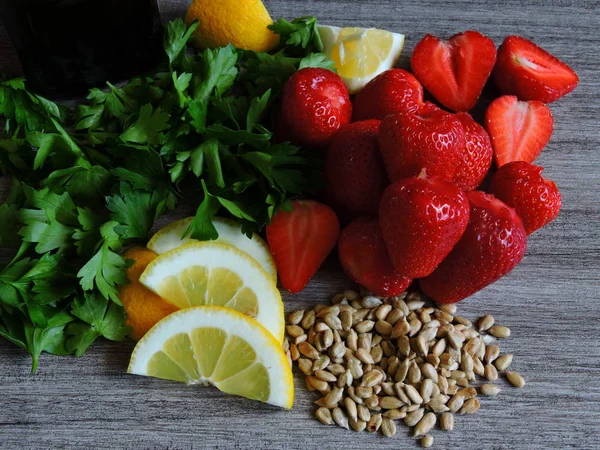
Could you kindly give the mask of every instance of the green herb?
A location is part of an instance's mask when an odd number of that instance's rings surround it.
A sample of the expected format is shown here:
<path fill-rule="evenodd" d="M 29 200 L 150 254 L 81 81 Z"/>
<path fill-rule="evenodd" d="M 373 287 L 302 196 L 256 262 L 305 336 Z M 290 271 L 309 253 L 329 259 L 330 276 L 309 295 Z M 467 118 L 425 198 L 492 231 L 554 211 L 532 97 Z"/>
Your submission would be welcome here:
<path fill-rule="evenodd" d="M 188 28 L 178 19 L 166 25 L 164 61 L 155 73 L 134 78 L 120 88 L 108 83 L 106 89 L 91 89 L 86 101 L 70 109 L 28 91 L 22 78 L 0 81 L 0 118 L 6 121 L 0 135 L 0 173 L 14 177 L 10 196 L 0 207 L 0 247 L 15 249 L 13 260 L 0 268 L 0 336 L 31 353 L 34 371 L 41 353 L 82 355 L 98 337 L 120 341 L 127 335 L 126 318 L 119 299 L 119 287 L 127 282 L 126 269 L 129 264 L 119 253 L 133 243 L 145 244 L 157 217 L 176 207 L 177 199 L 185 198 L 199 205 L 187 233 L 196 239 L 214 239 L 219 237 L 211 219 L 216 215 L 228 215 L 239 221 L 247 233 L 262 229 L 278 209 L 289 209 L 289 199 L 311 193 L 318 187 L 319 162 L 289 143 L 273 143 L 273 107 L 286 80 L 301 67 L 333 68 L 332 63 L 324 57 L 314 18 L 303 18 L 288 22 L 281 19 L 270 28 L 281 36 L 281 45 L 274 54 L 243 51 L 230 46 L 206 51 L 191 50 L 187 44 L 197 23 Z"/>

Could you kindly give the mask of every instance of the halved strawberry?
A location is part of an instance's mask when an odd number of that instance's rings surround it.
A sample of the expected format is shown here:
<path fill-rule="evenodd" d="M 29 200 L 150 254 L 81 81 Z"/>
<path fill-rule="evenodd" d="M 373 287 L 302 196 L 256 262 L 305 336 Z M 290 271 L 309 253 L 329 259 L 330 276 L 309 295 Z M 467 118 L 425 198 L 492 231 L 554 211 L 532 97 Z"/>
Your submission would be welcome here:
<path fill-rule="evenodd" d="M 485 125 L 491 137 L 495 161 L 498 167 L 513 161 L 520 161 L 533 162 L 548 142 L 552 134 L 554 121 L 550 109 L 544 104 L 538 101 L 519 101 L 516 96 L 502 96 L 493 101 L 485 112 Z"/>
<path fill-rule="evenodd" d="M 428 34 L 416 45 L 411 58 L 411 65 L 413 72 L 417 78 L 424 86 L 441 104 L 454 111 L 467 111 L 473 108 L 479 97 L 496 61 L 496 49 L 492 40 L 476 31 L 468 31 L 453 36 L 447 41 L 441 40 L 434 36 Z"/>
<path fill-rule="evenodd" d="M 569 66 L 534 43 L 522 37 L 516 36 L 508 36 L 498 50 L 498 59 L 492 75 L 497 86 L 503 93 L 515 95 L 522 100 L 535 100 L 547 103 L 552 102 L 572 91 L 578 84 L 579 80 L 578 76 Z"/>
<path fill-rule="evenodd" d="M 297 293 L 302 290 L 335 246 L 340 232 L 340 226 L 338 218 L 332 209 L 325 205 L 312 200 L 298 200 L 292 202 L 292 212 L 280 211 L 275 214 L 270 223 L 266 228 L 267 240 L 274 258 L 281 282 L 284 288 L 293 293 Z"/>

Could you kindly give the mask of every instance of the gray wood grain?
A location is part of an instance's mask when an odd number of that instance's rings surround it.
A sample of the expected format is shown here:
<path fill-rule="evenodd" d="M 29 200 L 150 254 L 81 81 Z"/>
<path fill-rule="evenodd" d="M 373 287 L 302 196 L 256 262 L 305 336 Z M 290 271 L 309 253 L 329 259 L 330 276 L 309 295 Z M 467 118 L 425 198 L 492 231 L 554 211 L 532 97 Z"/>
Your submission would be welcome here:
<path fill-rule="evenodd" d="M 600 88 L 598 55 L 600 20 L 598 1 L 428 0 L 413 3 L 390 0 L 266 0 L 273 18 L 317 15 L 324 24 L 374 26 L 408 34 L 402 65 L 424 32 L 445 36 L 468 29 L 477 29 L 500 43 L 507 34 L 519 34 L 531 38 L 569 63 L 580 74 L 581 82 L 576 91 L 551 106 L 556 122 L 555 134 L 537 162 L 547 168 L 545 174 L 558 183 L 563 195 L 563 209 L 558 220 L 531 236 L 525 260 L 508 276 L 462 303 L 458 311 L 472 319 L 488 311 L 514 332 L 501 349 L 515 354 L 514 367 L 526 377 L 528 384 L 522 391 L 506 387 L 498 398 L 484 399 L 478 415 L 458 417 L 454 433 L 434 432 L 436 448 L 491 449 L 600 449 L 600 301 L 600 156 L 599 147 Z M 38 374 L 29 374 L 30 360 L 19 350 L 0 340 L 0 448 L 397 448 L 418 446 L 402 426 L 397 437 L 389 439 L 364 433 L 356 434 L 317 423 L 311 417 L 314 397 L 304 389 L 301 378 L 296 375 L 296 404 L 290 413 L 222 394 L 213 389 L 182 386 L 178 384 L 126 375 L 125 370 L 133 343 L 98 343 L 81 359 L 42 356 Z M 285 295 L 286 311 L 324 301 L 349 284 L 333 259 L 327 262 L 305 291 L 297 295 Z M 18 71 L 17 61 L 4 34 L 0 34 L 0 66 Z M 183 15 L 187 0 L 162 0 L 161 7 L 165 19 Z M 0 179 L 0 196 L 7 191 L 7 181 Z"/>

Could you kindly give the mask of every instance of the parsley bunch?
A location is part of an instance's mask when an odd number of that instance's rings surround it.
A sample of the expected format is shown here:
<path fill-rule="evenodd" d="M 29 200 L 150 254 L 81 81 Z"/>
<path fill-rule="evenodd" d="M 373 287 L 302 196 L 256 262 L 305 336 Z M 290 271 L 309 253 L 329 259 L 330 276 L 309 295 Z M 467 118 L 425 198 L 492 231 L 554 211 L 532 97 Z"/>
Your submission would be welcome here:
<path fill-rule="evenodd" d="M 82 355 L 98 337 L 119 341 L 127 335 L 126 316 L 118 297 L 118 287 L 128 282 L 125 271 L 129 263 L 119 253 L 124 247 L 136 243 L 145 244 L 156 218 L 175 207 L 179 198 L 200 199 L 195 217 L 185 234 L 203 240 L 219 237 L 210 219 L 218 213 L 235 217 L 248 233 L 262 228 L 278 209 L 288 209 L 290 198 L 309 194 L 318 187 L 319 161 L 303 150 L 288 143 L 274 143 L 272 111 L 284 83 L 297 70 L 304 67 L 334 68 L 324 55 L 313 17 L 290 21 L 280 20 L 269 28 L 280 35 L 281 45 L 274 54 L 245 51 L 230 46 L 201 52 L 190 49 L 187 44 L 197 24 L 187 28 L 179 18 L 166 26 L 164 61 L 155 73 L 137 77 L 119 88 L 107 82 L 107 89 L 91 89 L 86 101 L 73 107 L 62 106 L 27 90 L 23 78 L 0 82 L 0 118 L 6 122 L 0 136 L 0 174 L 13 176 L 10 196 L 0 207 L 0 248 L 14 248 L 12 260 L 0 268 L 0 336 L 25 349 L 32 357 L 35 371 L 41 353 Z"/>

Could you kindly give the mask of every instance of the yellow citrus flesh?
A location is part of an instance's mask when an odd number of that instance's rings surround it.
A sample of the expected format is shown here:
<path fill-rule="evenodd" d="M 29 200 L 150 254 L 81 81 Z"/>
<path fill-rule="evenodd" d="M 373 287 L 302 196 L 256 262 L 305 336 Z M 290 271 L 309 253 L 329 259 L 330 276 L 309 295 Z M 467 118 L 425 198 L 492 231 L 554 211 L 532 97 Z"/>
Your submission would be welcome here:
<path fill-rule="evenodd" d="M 269 51 L 278 44 L 278 37 L 266 27 L 272 23 L 270 15 L 261 0 L 193 0 L 186 14 L 185 20 L 188 25 L 195 20 L 200 21 L 194 35 L 195 45 L 200 48 L 215 48 L 232 44 L 239 48 L 260 52 Z"/>
<path fill-rule="evenodd" d="M 404 35 L 378 29 L 353 27 L 343 28 L 328 26 L 317 26 L 324 45 L 324 51 L 334 63 L 338 73 L 348 86 L 351 93 L 356 93 L 369 81 L 384 71 L 394 67 L 400 56 L 404 43 Z"/>
<path fill-rule="evenodd" d="M 284 331 L 283 301 L 272 279 L 252 257 L 230 245 L 217 242 L 191 242 L 161 255 L 148 266 L 140 278 L 141 283 L 174 306 L 181 309 L 204 305 L 213 305 L 231 308 L 255 319 L 271 332 L 278 341 L 282 343 Z"/>
<path fill-rule="evenodd" d="M 155 325 L 138 343 L 133 352 L 128 370 L 129 373 L 177 381 L 189 384 L 211 384 L 224 392 L 288 408 L 293 407 L 294 389 L 291 369 L 279 342 L 258 322 L 236 311 L 227 308 L 212 306 L 202 306 L 182 310 L 170 315 Z"/>
<path fill-rule="evenodd" d="M 140 247 L 135 247 L 128 250 L 123 256 L 127 260 L 131 259 L 135 262 L 127 269 L 126 273 L 130 283 L 120 287 L 119 292 L 119 297 L 125 309 L 127 316 L 126 325 L 130 326 L 132 330 L 130 336 L 135 340 L 139 340 L 159 321 L 173 312 L 178 310 L 178 308 L 167 302 L 141 284 L 139 280 L 141 274 L 152 261 L 156 259 L 158 255 L 154 252 L 146 248 Z"/>
<path fill-rule="evenodd" d="M 277 273 L 275 263 L 267 243 L 255 232 L 250 238 L 243 233 L 240 225 L 233 220 L 219 217 L 214 217 L 212 222 L 220 236 L 213 242 L 221 242 L 229 244 L 248 254 L 255 259 L 272 278 L 276 284 L 277 281 Z M 158 254 L 162 254 L 168 251 L 190 242 L 198 242 L 190 237 L 181 238 L 188 228 L 194 217 L 189 217 L 178 221 L 173 222 L 156 232 L 146 246 Z"/>

